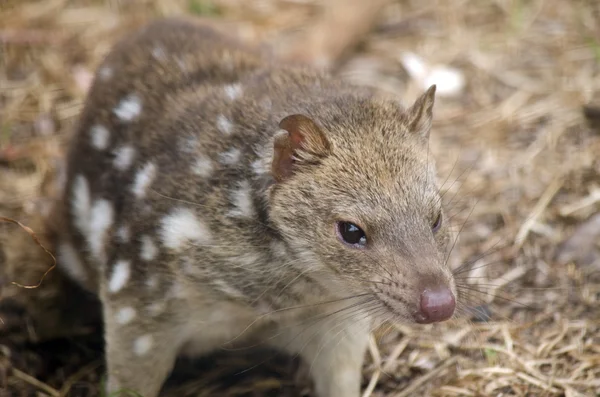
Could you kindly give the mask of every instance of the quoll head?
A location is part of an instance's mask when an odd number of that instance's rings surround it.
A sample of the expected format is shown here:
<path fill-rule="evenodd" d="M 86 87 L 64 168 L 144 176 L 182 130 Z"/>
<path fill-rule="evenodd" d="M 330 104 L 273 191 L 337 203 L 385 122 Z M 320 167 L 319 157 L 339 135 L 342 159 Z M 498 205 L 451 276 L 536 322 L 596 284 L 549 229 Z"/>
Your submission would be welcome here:
<path fill-rule="evenodd" d="M 435 167 L 428 146 L 435 92 L 434 85 L 408 109 L 401 108 L 396 102 L 368 97 L 348 97 L 325 104 L 316 104 L 305 114 L 290 115 L 280 122 L 280 130 L 274 137 L 274 152 L 271 171 L 276 182 L 270 192 L 271 220 L 291 247 L 317 271 L 326 272 L 335 281 L 332 286 L 341 295 L 370 294 L 385 312 L 388 319 L 407 322 L 430 323 L 447 320 L 454 314 L 456 290 L 452 274 L 446 263 L 450 236 L 437 184 Z"/>

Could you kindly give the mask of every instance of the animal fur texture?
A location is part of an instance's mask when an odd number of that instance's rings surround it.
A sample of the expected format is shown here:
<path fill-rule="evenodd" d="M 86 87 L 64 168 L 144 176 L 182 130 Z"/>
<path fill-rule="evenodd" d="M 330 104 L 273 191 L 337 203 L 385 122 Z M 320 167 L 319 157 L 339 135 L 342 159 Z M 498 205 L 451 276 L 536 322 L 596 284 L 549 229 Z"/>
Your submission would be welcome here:
<path fill-rule="evenodd" d="M 435 88 L 431 88 L 409 108 L 321 72 L 282 63 L 201 26 L 181 19 L 166 19 L 152 23 L 117 44 L 98 69 L 70 147 L 64 196 L 56 212 L 63 219 L 58 246 L 59 265 L 78 283 L 99 296 L 103 306 L 109 393 L 127 388 L 147 397 L 156 397 L 179 354 L 204 354 L 220 347 L 264 343 L 287 352 L 300 354 L 310 366 L 318 397 L 359 397 L 361 370 L 371 328 L 384 321 L 427 322 L 422 312 L 430 310 L 436 298 L 423 298 L 433 288 L 442 288 L 453 304 L 455 285 L 446 261 L 449 232 L 443 218 L 434 165 L 427 151 Z M 366 246 L 347 245 L 339 236 L 339 222 L 352 222 L 365 232 Z"/>

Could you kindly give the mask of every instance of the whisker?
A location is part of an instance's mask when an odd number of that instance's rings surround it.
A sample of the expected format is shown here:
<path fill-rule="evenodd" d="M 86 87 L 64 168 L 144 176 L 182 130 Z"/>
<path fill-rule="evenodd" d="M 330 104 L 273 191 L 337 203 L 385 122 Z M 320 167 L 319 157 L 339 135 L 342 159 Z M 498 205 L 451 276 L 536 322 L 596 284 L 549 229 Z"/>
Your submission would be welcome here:
<path fill-rule="evenodd" d="M 340 321 L 334 326 L 326 331 L 323 335 L 323 340 L 320 344 L 317 352 L 310 365 L 309 370 L 311 370 L 314 363 L 320 354 L 323 348 L 327 345 L 327 341 L 325 337 L 333 330 L 341 326 L 341 330 L 336 333 L 330 339 L 334 338 L 342 332 L 343 332 L 347 329 L 343 326 L 348 326 L 348 322 L 345 320 L 353 319 L 355 324 L 361 322 L 371 317 L 369 313 L 363 313 L 363 316 L 359 318 L 352 318 L 355 316 L 348 316 Z M 298 356 L 314 338 L 315 334 L 314 333 L 295 356 Z M 342 337 L 335 346 L 339 344 L 343 338 Z"/>
<path fill-rule="evenodd" d="M 566 287 L 520 287 L 518 291 L 563 291 L 571 289 Z M 471 283 L 459 284 L 459 286 L 477 286 L 493 288 L 501 288 L 505 286 L 505 284 L 482 283 L 476 282 L 478 283 Z"/>
<path fill-rule="evenodd" d="M 444 181 L 440 186 L 438 190 L 438 194 L 443 190 L 445 185 L 450 177 L 454 171 L 456 166 L 457 166 L 459 159 L 459 157 L 457 156 L 453 165 L 450 171 L 446 177 Z M 451 187 L 442 193 L 440 195 L 440 199 L 443 198 L 444 195 L 452 186 Z M 460 178 L 460 174 L 459 176 L 455 181 Z"/>
<path fill-rule="evenodd" d="M 506 261 L 504 260 L 496 260 L 498 261 L 494 261 L 488 262 L 478 266 L 472 267 L 466 269 L 462 269 L 460 272 L 454 273 L 455 276 L 458 275 L 463 274 L 469 271 L 479 270 L 489 266 L 496 265 L 502 263 L 506 263 Z M 473 263 L 469 265 L 473 265 L 475 263 Z M 455 277 L 455 280 L 459 278 Z"/>
<path fill-rule="evenodd" d="M 263 314 L 259 316 L 248 325 L 239 335 L 227 342 L 225 344 L 231 343 L 238 339 L 253 325 L 260 320 L 265 317 L 276 313 L 280 313 L 285 311 L 295 309 L 299 309 L 311 307 L 315 307 L 321 305 L 329 303 L 335 303 L 350 299 L 354 299 L 360 297 L 371 295 L 373 293 L 365 293 L 363 294 L 355 295 L 350 297 L 324 302 L 317 303 L 315 304 L 301 305 L 288 308 L 279 309 Z M 351 305 L 342 309 L 340 309 L 330 314 L 335 314 L 341 310 L 342 311 L 360 304 L 365 304 L 375 299 L 376 298 L 371 297 L 362 302 L 354 303 Z M 310 319 L 315 317 L 311 317 Z"/>
<path fill-rule="evenodd" d="M 472 315 L 470 316 L 474 315 L 479 319 L 486 319 L 486 323 L 487 321 L 488 323 L 487 319 L 490 317 L 488 313 L 485 312 L 482 308 L 478 307 L 461 306 L 460 309 L 465 312 L 467 312 L 464 314 Z"/>
<path fill-rule="evenodd" d="M 467 176 L 465 178 L 469 176 L 474 167 L 475 166 L 469 166 L 471 167 L 466 167 L 459 175 L 445 192 L 441 195 L 440 196 L 440 200 L 441 202 L 444 198 L 445 194 L 450 191 L 456 182 L 460 180 L 463 175 L 467 172 L 468 172 Z M 449 208 L 457 195 L 459 191 L 458 189 L 457 192 L 456 191 L 450 201 L 446 204 Z M 457 160 L 458 162 L 458 157 Z"/>
<path fill-rule="evenodd" d="M 390 270 L 381 264 L 365 251 L 360 252 L 364 255 L 373 263 L 386 273 L 389 275 L 387 276 L 380 274 L 383 278 L 391 283 L 394 283 L 393 278 L 394 278 Z"/>
<path fill-rule="evenodd" d="M 463 291 L 461 290 L 466 290 L 478 293 L 495 298 L 497 298 L 501 300 L 519 305 L 528 309 L 529 309 L 533 310 L 534 308 L 530 306 L 516 300 L 508 298 L 495 294 L 479 290 L 475 288 L 471 288 L 463 285 L 459 286 L 457 286 L 457 289 Z"/>
<path fill-rule="evenodd" d="M 318 319 L 318 321 L 310 326 L 305 328 L 300 332 L 293 337 L 284 347 L 283 349 L 284 351 L 286 346 L 287 347 L 296 339 L 303 333 L 311 327 L 317 324 L 324 319 L 330 318 L 332 316 L 331 315 L 339 313 L 341 311 L 336 311 L 336 312 L 328 314 L 328 315 L 322 318 Z M 259 363 L 238 373 L 238 374 L 242 374 L 251 370 L 265 363 L 269 360 L 273 358 L 278 354 L 276 353 Z M 353 307 L 351 307 L 347 307 L 341 310 L 345 310 L 351 308 Z M 282 333 L 278 333 L 275 337 L 280 335 Z M 269 338 L 272 339 L 273 337 Z"/>
<path fill-rule="evenodd" d="M 491 319 L 492 315 L 490 313 L 486 313 L 483 309 L 476 307 L 468 307 L 466 306 L 461 309 L 469 316 L 475 316 L 479 321 L 487 323 L 492 323 Z M 501 315 L 495 314 L 494 313 L 494 317 L 498 317 L 498 320 L 505 321 L 509 323 L 514 323 L 515 321 L 509 317 Z M 484 306 L 483 305 L 478 306 Z"/>
<path fill-rule="evenodd" d="M 295 277 L 284 286 L 279 292 L 279 293 L 275 296 L 280 297 L 283 292 L 292 284 L 305 274 L 310 272 L 312 269 L 309 268 L 304 270 L 303 271 L 298 273 L 299 274 Z"/>
<path fill-rule="evenodd" d="M 495 243 L 488 249 L 481 254 L 474 258 L 466 262 L 462 265 L 453 271 L 453 275 L 458 275 L 471 270 L 478 269 L 476 268 L 470 268 L 468 267 L 484 258 L 493 254 L 501 251 L 503 249 L 508 247 L 506 246 L 501 246 L 497 248 L 495 247 L 501 242 L 499 241 Z M 496 261 L 491 263 L 498 263 L 502 261 Z"/>
<path fill-rule="evenodd" d="M 319 348 L 309 367 L 309 371 L 312 371 L 312 368 L 315 362 L 322 351 L 328 343 L 328 341 L 323 339 L 323 343 L 321 343 Z M 368 332 L 368 328 L 372 325 L 367 321 L 365 325 L 360 327 L 354 331 L 354 333 L 359 332 Z M 358 319 L 354 319 L 354 323 L 361 323 L 373 315 L 367 313 L 366 315 Z M 329 339 L 332 340 L 342 333 L 346 331 L 348 327 L 344 327 Z M 347 333 L 341 336 L 337 342 L 333 347 L 337 347 L 348 335 Z M 347 326 L 348 324 L 345 322 L 341 322 L 337 325 Z M 379 309 L 385 309 L 384 307 Z M 329 329 L 327 333 L 330 331 Z"/>
<path fill-rule="evenodd" d="M 251 307 L 255 304 L 275 285 L 286 277 L 286 272 L 280 273 L 276 271 L 284 267 L 290 266 L 288 262 L 283 264 L 285 265 L 279 266 L 271 271 L 272 274 L 268 277 L 266 281 L 265 280 L 266 285 L 265 289 L 251 302 Z M 278 275 L 277 281 L 273 282 Z"/>
<path fill-rule="evenodd" d="M 457 234 L 452 246 L 450 249 L 444 262 L 444 265 L 447 266 L 451 254 L 455 247 L 458 240 L 458 238 L 464 227 L 464 222 L 461 228 Z M 468 220 L 472 213 L 473 213 L 476 203 L 472 208 L 467 218 L 467 220 Z M 465 222 L 466 224 L 466 219 Z"/>
<path fill-rule="evenodd" d="M 467 167 L 459 174 L 457 178 L 455 178 L 451 185 L 441 194 L 440 193 L 439 201 L 437 202 L 441 202 L 444 198 L 446 194 L 450 191 L 456 182 L 460 180 L 465 173 L 468 172 L 470 173 L 474 167 L 470 166 L 472 167 Z M 455 162 L 450 173 L 446 179 L 446 180 L 438 190 L 439 191 L 443 190 L 444 187 L 451 174 L 453 173 L 455 168 L 458 163 L 459 157 L 457 157 Z"/>

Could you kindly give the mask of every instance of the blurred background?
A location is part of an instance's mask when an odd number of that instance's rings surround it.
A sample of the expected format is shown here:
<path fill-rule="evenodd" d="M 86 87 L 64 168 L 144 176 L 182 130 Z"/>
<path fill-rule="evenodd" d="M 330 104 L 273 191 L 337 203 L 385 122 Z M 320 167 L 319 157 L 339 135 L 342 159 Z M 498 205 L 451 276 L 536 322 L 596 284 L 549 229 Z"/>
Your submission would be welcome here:
<path fill-rule="evenodd" d="M 115 40 L 158 16 L 189 15 L 249 42 L 263 45 L 284 58 L 325 68 L 355 84 L 372 86 L 409 103 L 431 84 L 438 84 L 431 148 L 436 159 L 448 212 L 459 238 L 453 253 L 453 266 L 467 266 L 458 276 L 464 287 L 462 318 L 448 324 L 414 328 L 397 325 L 375 333 L 363 375 L 364 396 L 600 396 L 600 1 L 594 0 L 153 0 L 0 0 L 0 215 L 27 224 L 45 242 L 40 220 L 47 214 L 66 145 L 96 68 Z M 22 289 L 10 282 L 36 283 L 52 261 L 19 226 L 4 221 L 0 226 L 0 396 L 98 396 L 102 373 L 101 340 L 96 329 L 82 329 L 72 336 L 44 341 L 59 325 L 32 319 L 33 314 L 68 311 L 55 298 L 63 286 L 54 274 L 37 289 Z M 293 360 L 274 361 L 239 376 L 238 371 L 252 365 L 252 357 L 216 357 L 207 362 L 181 363 L 165 394 L 176 396 L 311 396 L 311 391 L 301 364 Z"/>

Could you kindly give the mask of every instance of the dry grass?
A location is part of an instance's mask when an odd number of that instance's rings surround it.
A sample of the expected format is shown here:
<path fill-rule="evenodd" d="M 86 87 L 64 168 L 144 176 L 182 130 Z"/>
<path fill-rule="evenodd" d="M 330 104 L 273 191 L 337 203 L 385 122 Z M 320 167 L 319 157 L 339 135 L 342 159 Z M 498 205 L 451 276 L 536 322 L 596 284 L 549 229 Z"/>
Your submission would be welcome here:
<path fill-rule="evenodd" d="M 483 310 L 491 311 L 491 321 L 460 321 L 426 329 L 400 326 L 376 334 L 364 372 L 364 396 L 600 396 L 600 217 L 593 215 L 600 210 L 600 131 L 584 121 L 583 105 L 600 106 L 600 5 L 592 0 L 456 0 L 423 2 L 406 0 L 390 3 L 371 32 L 340 66 L 339 72 L 358 83 L 372 85 L 410 100 L 421 89 L 402 66 L 401 55 L 410 50 L 433 64 L 452 65 L 466 76 L 466 89 L 457 97 L 438 97 L 434 137 L 431 143 L 445 186 L 445 199 L 460 237 L 452 262 L 470 265 L 459 276 L 466 298 L 464 309 L 485 318 Z M 310 21 L 319 11 L 322 1 L 260 0 L 51 0 L 43 1 L 3 0 L 0 6 L 0 214 L 28 224 L 47 208 L 46 197 L 52 194 L 52 180 L 72 124 L 80 109 L 91 72 L 116 38 L 153 16 L 191 12 L 221 18 L 246 40 L 270 40 L 283 46 L 299 30 L 310 28 Z M 36 346 L 4 342 L 0 347 L 0 395 L 96 396 L 101 364 L 97 334 Z M 297 395 L 303 386 L 293 381 L 294 371 L 272 362 L 244 376 L 233 376 L 250 361 L 242 357 L 217 358 L 218 371 L 205 366 L 189 377 L 183 368 L 172 382 L 171 395 Z M 2 297 L 23 293 L 1 276 Z M 17 233 L 11 225 L 0 226 L 3 234 Z M 6 257 L 0 257 L 5 269 L 11 268 Z"/>

